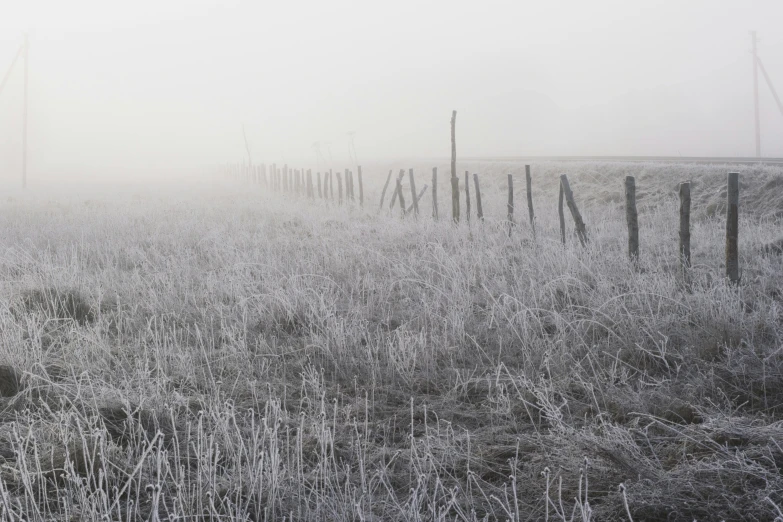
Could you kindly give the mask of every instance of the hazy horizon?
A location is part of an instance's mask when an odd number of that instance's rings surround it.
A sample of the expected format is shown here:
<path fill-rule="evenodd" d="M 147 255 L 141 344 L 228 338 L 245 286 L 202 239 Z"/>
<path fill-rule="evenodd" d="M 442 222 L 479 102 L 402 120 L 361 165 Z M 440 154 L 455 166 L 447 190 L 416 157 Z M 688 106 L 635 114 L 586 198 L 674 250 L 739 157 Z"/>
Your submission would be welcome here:
<path fill-rule="evenodd" d="M 359 161 L 448 156 L 450 110 L 456 110 L 459 157 L 567 155 L 754 156 L 753 95 L 750 29 L 759 31 L 759 54 L 778 92 L 783 94 L 783 39 L 777 26 L 783 18 L 783 4 L 776 2 L 661 2 L 643 6 L 626 2 L 496 2 L 473 4 L 400 2 L 387 5 L 344 1 L 307 4 L 145 0 L 128 6 L 85 0 L 65 4 L 43 1 L 7 6 L 0 23 L 0 72 L 4 75 L 27 31 L 30 43 L 29 98 L 29 176 L 86 171 L 109 177 L 118 172 L 191 168 L 247 158 L 241 130 L 245 126 L 254 162 L 316 164 L 313 142 L 321 142 L 323 155 L 337 166 L 349 164 L 348 131 L 353 131 Z M 23 72 L 20 60 L 0 96 L 0 180 L 16 181 L 21 162 Z M 763 156 L 783 156 L 783 119 L 761 74 L 759 80 Z"/>

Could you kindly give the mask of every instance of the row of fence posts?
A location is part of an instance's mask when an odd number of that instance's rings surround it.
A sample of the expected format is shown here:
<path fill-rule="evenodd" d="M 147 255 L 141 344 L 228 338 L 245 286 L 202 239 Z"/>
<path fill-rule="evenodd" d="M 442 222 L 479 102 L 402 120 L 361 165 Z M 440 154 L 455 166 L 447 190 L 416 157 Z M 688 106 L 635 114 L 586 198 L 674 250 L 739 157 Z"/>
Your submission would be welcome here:
<path fill-rule="evenodd" d="M 224 170 L 227 175 L 235 179 L 259 185 L 270 191 L 301 196 L 311 199 L 329 199 L 334 200 L 334 179 L 337 179 L 337 187 L 338 203 L 343 205 L 344 197 L 343 185 L 345 181 L 345 200 L 356 201 L 356 188 L 352 171 L 346 168 L 344 172 L 344 179 L 340 172 L 326 171 L 322 176 L 321 172 L 317 172 L 314 180 L 311 169 L 289 169 L 287 164 L 279 168 L 276 164 L 272 164 L 267 170 L 267 164 L 255 165 L 244 163 L 237 163 L 226 166 Z M 362 172 L 362 168 L 358 165 L 356 180 L 358 184 L 358 198 L 360 206 L 364 207 L 364 192 Z"/>
<path fill-rule="evenodd" d="M 226 169 L 234 176 L 279 192 L 316 199 L 316 191 L 311 170 L 291 170 L 286 164 L 280 169 L 273 163 L 267 172 L 266 165 L 233 164 Z M 727 187 L 727 214 L 725 248 L 726 277 L 733 283 L 739 283 L 738 229 L 739 173 L 733 172 L 728 174 Z M 567 175 L 561 175 L 559 184 L 558 213 L 561 243 L 566 244 L 566 230 L 564 206 L 568 208 L 574 223 L 575 232 L 582 246 L 586 246 L 589 239 L 586 225 L 578 208 Z M 337 182 L 337 201 L 341 206 L 345 200 L 355 201 L 354 178 L 351 170 L 345 169 L 343 178 L 340 172 L 326 171 L 322 179 L 321 173 L 317 172 L 317 199 L 335 199 L 334 178 Z M 681 268 L 686 274 L 691 265 L 690 232 L 690 217 L 691 195 L 690 181 L 679 184 L 679 252 Z M 640 243 L 635 178 L 628 175 L 625 180 L 625 204 L 628 233 L 628 254 L 633 263 L 638 263 Z M 419 203 L 430 186 L 425 184 L 417 194 L 414 169 L 408 169 L 408 179 L 410 187 L 411 203 L 407 206 L 402 182 L 405 176 L 405 169 L 401 169 L 397 175 L 389 207 L 391 211 L 398 202 L 403 215 L 419 216 Z M 459 179 L 456 175 L 455 158 L 452 158 L 452 218 L 455 223 L 460 221 L 460 196 Z M 525 177 L 528 212 L 532 235 L 536 238 L 535 216 L 532 197 L 532 183 L 530 165 L 525 165 Z M 514 223 L 514 178 L 508 173 L 507 206 L 508 232 L 510 236 Z M 439 216 L 438 195 L 438 171 L 436 167 L 432 169 L 432 218 L 437 220 Z M 479 176 L 475 172 L 472 176 L 475 191 L 476 215 L 480 222 L 484 219 Z M 469 223 L 471 214 L 470 173 L 466 170 L 464 183 L 465 193 L 465 221 Z M 382 211 L 393 173 L 390 169 L 382 190 L 378 212 Z M 362 170 L 361 165 L 357 169 L 359 205 L 364 206 Z M 456 110 L 452 117 L 452 132 L 456 115 Z"/>

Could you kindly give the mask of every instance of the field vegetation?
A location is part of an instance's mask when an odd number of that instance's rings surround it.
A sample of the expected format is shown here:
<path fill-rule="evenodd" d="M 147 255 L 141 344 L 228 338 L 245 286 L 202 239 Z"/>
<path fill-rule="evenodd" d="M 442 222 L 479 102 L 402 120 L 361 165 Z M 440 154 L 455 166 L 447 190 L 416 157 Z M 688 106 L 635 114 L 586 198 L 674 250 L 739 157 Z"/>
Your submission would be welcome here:
<path fill-rule="evenodd" d="M 169 192 L 7 198 L 0 209 L 0 520 L 464 520 L 783 520 L 783 260 L 762 247 L 780 236 L 783 215 L 783 171 L 777 168 L 690 165 L 550 163 L 532 165 L 537 237 L 527 222 L 523 165 L 511 162 L 459 164 L 461 183 L 466 169 L 480 173 L 485 222 L 451 224 L 447 166 L 439 165 L 440 221 L 432 221 L 428 191 L 418 218 L 377 210 L 381 187 L 390 167 L 365 168 L 365 209 L 263 194 L 261 188 L 215 177 L 194 180 L 194 187 Z M 742 280 L 736 288 L 724 280 L 725 178 L 729 169 L 741 172 L 740 245 Z M 567 246 L 560 243 L 557 215 L 557 174 L 567 173 L 588 227 L 590 242 L 584 249 L 574 237 L 569 215 Z M 677 260 L 677 183 L 693 181 L 693 267 L 685 279 Z M 622 180 L 628 173 L 636 176 L 641 246 L 638 266 L 627 259 Z M 516 223 L 509 234 L 506 222 L 506 172 L 516 175 Z M 417 166 L 418 188 L 431 180 L 431 166 Z"/>

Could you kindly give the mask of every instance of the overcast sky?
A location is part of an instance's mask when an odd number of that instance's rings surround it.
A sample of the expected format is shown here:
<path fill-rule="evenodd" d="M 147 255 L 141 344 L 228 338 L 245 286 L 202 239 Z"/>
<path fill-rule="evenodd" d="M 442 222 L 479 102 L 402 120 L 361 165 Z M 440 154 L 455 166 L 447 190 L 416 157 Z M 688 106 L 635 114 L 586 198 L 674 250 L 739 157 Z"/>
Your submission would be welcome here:
<path fill-rule="evenodd" d="M 264 2 L 185 0 L 137 0 L 130 2 L 88 0 L 3 2 L 0 11 L 0 75 L 6 72 L 26 31 L 30 33 L 30 169 L 44 173 L 77 169 L 112 172 L 173 166 L 195 166 L 243 158 L 242 124 L 246 127 L 254 161 L 315 163 L 314 142 L 330 143 L 321 148 L 337 164 L 348 161 L 348 131 L 354 131 L 359 160 L 448 156 L 450 110 L 458 109 L 458 148 L 461 156 L 514 155 L 754 155 L 752 70 L 749 29 L 758 30 L 760 56 L 779 92 L 783 95 L 783 1 L 539 1 L 477 2 L 375 1 Z M 17 169 L 21 152 L 23 73 L 19 62 L 0 96 L 0 174 Z M 783 119 L 761 75 L 762 154 L 783 157 Z"/>

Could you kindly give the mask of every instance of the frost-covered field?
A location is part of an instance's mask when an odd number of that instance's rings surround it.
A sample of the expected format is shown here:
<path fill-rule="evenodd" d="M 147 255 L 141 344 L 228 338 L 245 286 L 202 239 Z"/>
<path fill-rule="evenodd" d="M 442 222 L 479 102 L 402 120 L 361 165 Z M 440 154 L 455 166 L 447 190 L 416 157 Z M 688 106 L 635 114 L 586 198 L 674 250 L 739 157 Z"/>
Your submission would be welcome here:
<path fill-rule="evenodd" d="M 480 174 L 486 222 L 451 226 L 447 165 L 439 165 L 440 222 L 430 220 L 430 190 L 423 199 L 419 220 L 376 212 L 381 188 L 390 166 L 365 169 L 366 210 L 263 195 L 259 188 L 215 179 L 194 180 L 194 188 L 4 198 L 0 213 L 0 520 L 549 520 L 626 519 L 773 520 L 783 507 L 783 260 L 760 254 L 761 245 L 781 235 L 783 172 L 776 168 L 641 164 L 534 164 L 534 198 L 539 232 L 535 242 L 527 222 L 523 165 L 495 163 L 458 166 Z M 723 282 L 724 184 L 727 170 L 741 171 L 740 244 L 742 283 L 735 289 Z M 559 243 L 556 174 L 568 174 L 592 241 L 583 250 L 569 232 L 566 248 Z M 689 288 L 677 271 L 677 182 L 693 180 L 693 266 Z M 638 271 L 627 260 L 621 178 L 636 175 L 642 255 Z M 506 225 L 506 172 L 515 174 L 516 225 L 510 237 Z M 417 187 L 430 182 L 432 167 L 417 169 Z"/>

